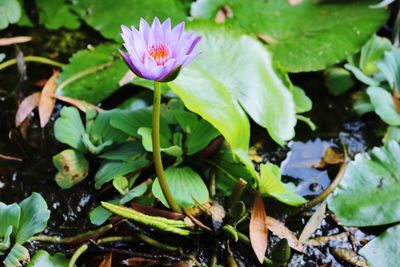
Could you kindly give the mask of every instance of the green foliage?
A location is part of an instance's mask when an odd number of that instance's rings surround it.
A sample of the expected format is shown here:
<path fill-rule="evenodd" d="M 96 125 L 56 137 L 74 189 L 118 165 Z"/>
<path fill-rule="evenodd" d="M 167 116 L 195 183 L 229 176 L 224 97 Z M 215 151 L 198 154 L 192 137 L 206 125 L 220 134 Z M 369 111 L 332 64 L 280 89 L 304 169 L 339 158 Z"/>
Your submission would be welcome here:
<path fill-rule="evenodd" d="M 89 163 L 81 152 L 73 149 L 67 149 L 54 156 L 53 157 L 53 165 L 57 168 L 58 172 L 55 177 L 56 183 L 63 189 L 71 188 L 71 187 L 80 182 L 85 178 L 86 178 L 89 172 Z"/>
<path fill-rule="evenodd" d="M 30 262 L 27 266 L 28 267 L 67 267 L 69 262 L 69 260 L 61 253 L 57 253 L 53 255 L 51 255 L 47 252 L 43 250 L 38 250 L 33 256 Z"/>
<path fill-rule="evenodd" d="M 369 153 L 357 154 L 354 160 L 349 163 L 342 181 L 328 200 L 329 207 L 336 215 L 341 224 L 351 226 L 367 226 L 388 224 L 400 221 L 400 208 L 398 204 L 400 193 L 400 145 L 394 141 L 389 141 L 382 147 L 372 149 Z"/>
<path fill-rule="evenodd" d="M 77 15 L 73 12 L 72 5 L 68 4 L 66 0 L 50 0 L 52 1 L 44 0 L 36 0 L 37 7 L 39 11 L 39 15 L 40 23 L 44 25 L 47 29 L 58 29 L 62 27 L 69 29 L 77 29 L 80 25 L 80 21 Z"/>
<path fill-rule="evenodd" d="M 149 1 L 135 0 L 121 0 L 117 3 L 112 0 L 104 0 L 100 1 L 94 0 L 72 0 L 74 7 L 84 21 L 89 25 L 100 32 L 104 37 L 120 41 L 120 27 L 122 24 L 128 26 L 133 26 L 137 27 L 139 24 L 139 19 L 142 17 L 148 21 L 152 21 L 156 15 L 161 21 L 169 17 L 176 23 L 185 19 L 186 15 L 183 6 L 179 0 L 153 0 Z"/>
<path fill-rule="evenodd" d="M 7 254 L 3 262 L 6 267 L 14 267 L 21 266 L 21 262 L 29 261 L 29 251 L 21 245 L 29 240 L 34 235 L 44 230 L 50 215 L 50 211 L 47 209 L 47 205 L 44 199 L 37 193 L 32 193 L 30 197 L 27 198 L 18 204 L 7 205 L 1 202 L 0 203 L 0 255 Z M 12 246 L 11 250 L 7 253 L 11 246 Z"/>
<path fill-rule="evenodd" d="M 82 138 L 85 133 L 85 129 L 82 123 L 81 118 L 79 112 L 76 108 L 70 107 L 64 107 L 60 113 L 60 117 L 56 121 L 54 127 L 54 134 L 56 139 L 61 142 L 70 146 L 78 151 L 85 152 L 86 150 L 85 146 L 82 140 Z"/>
<path fill-rule="evenodd" d="M 118 46 L 112 43 L 108 43 L 89 49 L 79 51 L 72 56 L 69 63 L 63 67 L 59 79 L 61 84 L 70 79 L 75 79 L 67 84 L 62 89 L 57 91 L 57 95 L 61 95 L 76 98 L 95 104 L 103 100 L 109 96 L 119 88 L 119 82 L 126 72 L 127 68 L 122 60 L 119 59 Z"/>
<path fill-rule="evenodd" d="M 386 79 L 390 86 L 393 90 L 397 90 L 399 96 L 400 94 L 400 50 L 398 47 L 397 49 L 390 51 L 385 52 L 384 57 L 377 63 L 378 67 L 386 78 Z"/>
<path fill-rule="evenodd" d="M 196 33 L 201 34 L 203 38 L 198 47 L 203 53 L 196 61 L 183 70 L 177 79 L 169 84 L 172 89 L 182 100 L 188 109 L 198 114 L 219 130 L 234 150 L 247 151 L 250 133 L 249 122 L 245 110 L 256 123 L 266 128 L 271 136 L 277 143 L 281 144 L 293 137 L 296 122 L 293 98 L 289 91 L 272 68 L 271 58 L 267 50 L 259 43 L 250 37 L 243 35 L 239 35 L 226 28 L 211 27 L 207 24 L 202 23 L 192 26 Z"/>
<path fill-rule="evenodd" d="M 327 86 L 330 93 L 334 95 L 340 95 L 346 92 L 354 85 L 354 81 L 351 74 L 348 70 L 342 68 L 336 67 L 333 67 L 326 69 L 324 73 L 325 75 L 325 82 Z"/>
<path fill-rule="evenodd" d="M 398 259 L 398 254 L 400 250 L 400 245 L 399 241 L 400 237 L 400 224 L 395 226 L 391 227 L 374 239 L 364 246 L 359 252 L 359 254 L 366 258 L 370 267 L 378 267 L 397 266 L 399 258 Z"/>
<path fill-rule="evenodd" d="M 392 95 L 388 91 L 383 88 L 379 87 L 372 87 L 372 86 L 367 89 L 367 93 L 373 106 L 375 111 L 385 123 L 394 126 L 400 126 L 400 113 L 396 109 L 393 102 Z"/>
<path fill-rule="evenodd" d="M 275 198 L 280 201 L 289 205 L 298 206 L 305 203 L 307 201 L 303 198 L 295 193 L 296 186 L 291 183 L 284 184 L 281 180 L 281 173 L 279 167 L 271 163 L 260 164 L 260 170 L 261 174 L 258 186 L 258 189 L 262 196 L 269 196 Z"/>
<path fill-rule="evenodd" d="M 165 171 L 166 178 L 172 194 L 179 205 L 185 208 L 190 208 L 196 205 L 196 203 L 204 203 L 208 201 L 209 195 L 208 190 L 202 179 L 199 174 L 189 167 L 176 167 L 170 166 Z M 157 198 L 167 207 L 169 206 L 162 192 L 158 179 L 156 179 L 153 184 L 152 189 L 153 194 Z"/>
<path fill-rule="evenodd" d="M 16 0 L 2 0 L 0 3 L 0 30 L 3 29 L 7 28 L 9 24 L 17 23 L 21 16 L 21 7 L 18 1 Z"/>
<path fill-rule="evenodd" d="M 383 25 L 387 18 L 388 12 L 383 9 L 370 9 L 370 5 L 376 2 L 372 0 L 363 0 L 339 3 L 331 3 L 317 4 L 312 0 L 304 0 L 300 4 L 293 6 L 286 1 L 278 0 L 265 1 L 261 0 L 246 1 L 238 0 L 199 0 L 192 4 L 191 13 L 193 17 L 198 18 L 214 19 L 219 8 L 223 5 L 229 6 L 234 15 L 224 22 L 253 34 L 261 34 L 268 36 L 270 48 L 276 61 L 288 72 L 297 72 L 321 70 L 328 66 L 339 62 L 355 53 L 368 39 L 374 33 Z"/>

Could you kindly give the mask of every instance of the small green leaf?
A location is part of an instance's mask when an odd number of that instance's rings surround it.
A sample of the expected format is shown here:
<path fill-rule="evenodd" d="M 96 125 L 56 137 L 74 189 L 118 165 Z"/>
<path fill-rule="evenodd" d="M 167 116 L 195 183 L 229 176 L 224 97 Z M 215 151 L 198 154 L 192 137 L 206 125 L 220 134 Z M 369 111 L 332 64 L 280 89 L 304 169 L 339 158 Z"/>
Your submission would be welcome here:
<path fill-rule="evenodd" d="M 169 155 L 176 157 L 181 157 L 183 153 L 182 148 L 176 145 L 171 144 L 168 140 L 167 138 L 162 135 L 160 135 L 160 141 L 161 151 Z M 138 129 L 138 133 L 141 137 L 143 146 L 146 150 L 147 151 L 151 152 L 153 151 L 152 144 L 152 137 L 151 132 L 152 134 L 152 128 L 142 127 Z"/>
<path fill-rule="evenodd" d="M 48 210 L 46 202 L 40 194 L 33 192 L 31 196 L 23 200 L 19 205 L 21 208 L 21 217 L 18 231 L 16 237 L 16 242 L 22 244 L 34 235 L 44 230 L 47 224 L 47 222 L 50 216 L 50 210 Z"/>
<path fill-rule="evenodd" d="M 125 195 L 128 191 L 129 190 L 128 185 L 128 181 L 126 177 L 122 176 L 118 176 L 114 178 L 112 183 L 113 183 L 114 188 L 118 190 L 118 191 L 121 195 Z"/>
<path fill-rule="evenodd" d="M 36 4 L 39 12 L 39 19 L 41 24 L 45 25 L 45 27 L 52 30 L 57 29 L 64 27 L 68 29 L 76 29 L 80 27 L 80 22 L 78 16 L 74 13 L 70 4 L 67 4 L 67 1 L 63 0 L 50 0 L 52 1 L 44 0 L 36 0 Z"/>
<path fill-rule="evenodd" d="M 90 128 L 90 133 L 89 133 L 91 141 L 96 145 L 109 141 L 113 144 L 117 144 L 126 141 L 127 137 L 128 137 L 125 133 L 120 130 L 110 126 L 111 121 L 111 117 L 114 112 L 118 112 L 115 110 L 110 111 L 104 111 L 99 113 L 96 118 L 93 124 Z"/>
<path fill-rule="evenodd" d="M 97 172 L 95 176 L 95 189 L 99 189 L 106 183 L 110 181 L 114 178 L 118 176 L 125 175 L 129 173 L 135 172 L 146 166 L 148 164 L 148 160 L 143 156 L 138 159 L 131 161 L 127 162 L 119 161 L 105 161 Z"/>
<path fill-rule="evenodd" d="M 111 116 L 111 125 L 116 128 L 131 136 L 136 137 L 141 137 L 138 133 L 139 128 L 143 127 L 152 128 L 152 109 L 141 109 L 133 111 L 115 111 Z M 160 122 L 160 132 L 169 140 L 172 136 L 171 131 L 165 119 L 161 115 Z"/>
<path fill-rule="evenodd" d="M 2 0 L 0 3 L 0 30 L 3 29 L 7 28 L 8 25 L 11 24 L 15 23 L 20 19 L 21 15 L 21 8 L 19 2 L 16 0 Z"/>
<path fill-rule="evenodd" d="M 371 102 L 375 109 L 375 111 L 384 122 L 392 126 L 400 126 L 400 113 L 396 109 L 393 102 L 392 95 L 386 90 L 380 87 L 370 87 L 366 90 Z"/>
<path fill-rule="evenodd" d="M 98 155 L 99 158 L 111 160 L 124 161 L 128 161 L 137 159 L 137 158 L 146 153 L 146 151 L 139 140 L 135 140 L 133 141 L 129 141 L 116 145 L 102 153 L 103 154 Z"/>
<path fill-rule="evenodd" d="M 58 173 L 56 175 L 55 179 L 57 183 L 61 188 L 65 189 L 70 188 L 74 185 L 77 184 L 87 177 L 89 170 L 89 163 L 81 152 L 71 149 L 67 149 L 54 156 L 53 157 L 53 162 L 54 166 L 58 169 Z"/>
<path fill-rule="evenodd" d="M 70 146 L 82 152 L 86 152 L 86 148 L 82 141 L 82 137 L 85 133 L 85 129 L 82 122 L 79 112 L 76 108 L 72 107 L 63 107 L 60 113 L 61 116 L 56 120 L 54 127 L 54 133 L 57 140 Z"/>
<path fill-rule="evenodd" d="M 261 173 L 258 187 L 260 192 L 262 196 L 270 196 L 275 198 L 280 201 L 289 205 L 297 206 L 305 203 L 306 201 L 304 198 L 298 195 L 294 192 L 295 186 L 291 184 L 284 184 L 281 180 L 281 172 L 279 167 L 271 163 L 260 164 L 260 171 Z"/>
<path fill-rule="evenodd" d="M 296 113 L 302 113 L 310 111 L 312 108 L 312 102 L 310 98 L 306 95 L 303 89 L 297 86 L 292 86 L 292 88 L 290 89 L 292 93 L 294 102 L 295 104 L 295 109 Z"/>
<path fill-rule="evenodd" d="M 325 75 L 325 82 L 327 86 L 330 93 L 334 95 L 339 95 L 343 94 L 349 90 L 354 85 L 354 81 L 352 76 L 350 72 L 347 70 L 342 68 L 336 67 L 331 67 L 327 69 L 326 69 L 324 73 Z"/>
<path fill-rule="evenodd" d="M 395 142 L 400 143 L 400 127 L 389 126 L 386 131 L 386 133 L 384 137 L 383 142 L 387 143 L 388 142 L 392 140 L 397 141 Z"/>
<path fill-rule="evenodd" d="M 123 198 L 121 198 L 119 202 L 120 204 L 124 204 L 129 202 L 135 198 L 141 196 L 146 192 L 148 188 L 148 184 L 144 182 L 128 191 Z"/>
<path fill-rule="evenodd" d="M 186 142 L 185 145 L 187 149 L 187 153 L 188 155 L 192 155 L 200 151 L 204 148 L 213 140 L 221 134 L 211 125 L 211 124 L 204 120 L 199 120 L 201 121 L 196 122 L 193 127 L 191 131 L 187 136 Z"/>
<path fill-rule="evenodd" d="M 360 81 L 367 85 L 372 86 L 378 86 L 379 84 L 379 82 L 363 73 L 361 70 L 354 66 L 349 64 L 345 64 L 344 67 L 351 72 L 352 72 L 355 77 Z"/>
<path fill-rule="evenodd" d="M 179 125 L 185 133 L 190 133 L 195 124 L 199 121 L 198 116 L 195 114 L 194 113 L 183 110 L 173 110 L 173 114 L 175 118 Z"/>
<path fill-rule="evenodd" d="M 57 253 L 53 255 L 51 255 L 45 251 L 43 250 L 38 250 L 33 256 L 30 262 L 27 266 L 28 267 L 67 267 L 69 262 L 69 260 L 61 253 Z"/>
<path fill-rule="evenodd" d="M 376 62 L 381 59 L 385 52 L 394 49 L 389 39 L 375 35 L 361 48 L 359 62 L 358 67 L 367 75 L 371 75 L 375 73 L 378 69 L 376 65 Z"/>
<path fill-rule="evenodd" d="M 10 225 L 12 228 L 13 233 L 12 235 L 13 239 L 15 237 L 19 227 L 20 219 L 21 215 L 21 211 L 20 207 L 16 203 L 9 205 L 3 204 L 5 203 L 0 202 L 0 238 L 4 238 L 5 237 L 9 227 Z"/>
<path fill-rule="evenodd" d="M 70 58 L 70 62 L 63 66 L 59 79 L 60 85 L 70 79 L 74 80 L 66 85 L 62 89 L 57 91 L 58 95 L 66 96 L 79 99 L 91 103 L 96 104 L 109 96 L 119 88 L 119 80 L 123 77 L 127 70 L 124 61 L 119 59 L 118 46 L 119 45 L 107 43 L 96 47 L 95 48 L 82 50 L 76 53 Z"/>
<path fill-rule="evenodd" d="M 399 244 L 400 236 L 400 224 L 391 227 L 374 239 L 365 245 L 358 253 L 367 259 L 368 263 L 371 267 L 380 267 L 397 266 L 399 260 L 400 242 Z"/>
<path fill-rule="evenodd" d="M 165 171 L 165 175 L 172 194 L 179 205 L 185 208 L 193 207 L 197 203 L 204 203 L 208 201 L 209 195 L 208 190 L 201 177 L 192 169 L 188 167 L 176 167 L 170 166 Z M 157 198 L 167 207 L 169 206 L 162 192 L 158 179 L 153 182 L 152 190 L 153 194 Z"/>
<path fill-rule="evenodd" d="M 400 200 L 400 145 L 394 141 L 389 141 L 382 147 L 375 147 L 368 153 L 357 154 L 354 160 L 348 164 L 347 168 L 342 181 L 333 193 L 328 199 L 329 208 L 333 211 L 341 224 L 348 226 L 367 226 L 388 224 L 400 221 L 400 207 L 398 204 Z"/>
<path fill-rule="evenodd" d="M 92 224 L 97 225 L 102 225 L 112 214 L 112 213 L 101 206 L 98 206 L 89 213 L 90 220 Z M 107 203 L 118 204 L 119 202 L 119 200 L 111 200 Z"/>
<path fill-rule="evenodd" d="M 13 232 L 13 225 L 9 225 L 6 230 L 5 233 L 2 234 L 2 236 L 0 236 L 0 255 L 4 255 L 5 254 L 4 252 L 8 250 L 10 248 L 11 242 L 11 235 Z"/>
<path fill-rule="evenodd" d="M 6 267 L 18 267 L 22 266 L 21 263 L 27 262 L 31 259 L 30 258 L 29 252 L 25 247 L 18 243 L 16 243 L 10 251 L 7 256 L 4 260 L 3 262 L 5 266 Z"/>
<path fill-rule="evenodd" d="M 396 89 L 398 93 L 399 96 L 400 94 L 400 49 L 396 49 L 394 50 L 385 52 L 384 57 L 383 59 L 382 59 L 377 63 L 378 67 L 382 72 L 384 74 L 392 89 Z"/>

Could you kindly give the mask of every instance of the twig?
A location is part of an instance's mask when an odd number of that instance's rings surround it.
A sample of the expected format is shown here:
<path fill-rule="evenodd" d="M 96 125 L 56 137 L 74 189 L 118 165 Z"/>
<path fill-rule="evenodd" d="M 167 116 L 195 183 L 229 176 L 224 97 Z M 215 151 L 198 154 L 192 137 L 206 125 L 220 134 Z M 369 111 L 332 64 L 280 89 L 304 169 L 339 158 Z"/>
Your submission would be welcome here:
<path fill-rule="evenodd" d="M 240 198 L 247 185 L 247 181 L 241 178 L 239 178 L 234 189 L 229 197 L 228 202 L 228 206 L 232 206 L 236 201 L 240 200 Z"/>

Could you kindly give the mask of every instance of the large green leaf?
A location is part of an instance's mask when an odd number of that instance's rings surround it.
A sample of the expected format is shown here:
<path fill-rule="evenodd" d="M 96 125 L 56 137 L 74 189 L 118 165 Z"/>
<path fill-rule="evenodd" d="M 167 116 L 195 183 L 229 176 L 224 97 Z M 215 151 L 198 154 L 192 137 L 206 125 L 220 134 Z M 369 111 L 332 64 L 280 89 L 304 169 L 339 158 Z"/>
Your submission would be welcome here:
<path fill-rule="evenodd" d="M 381 267 L 398 266 L 399 262 L 400 241 L 400 225 L 397 225 L 390 228 L 376 238 L 371 241 L 358 252 L 368 260 L 369 266 L 374 267 Z"/>
<path fill-rule="evenodd" d="M 394 141 L 390 141 L 382 147 L 372 149 L 368 154 L 364 153 L 356 155 L 355 160 L 349 163 L 343 179 L 333 194 L 329 197 L 328 202 L 329 208 L 335 213 L 341 224 L 352 226 L 363 226 L 380 225 L 392 223 L 400 221 L 400 205 L 398 205 L 400 198 L 400 147 L 398 143 Z"/>
<path fill-rule="evenodd" d="M 52 255 L 43 250 L 40 250 L 35 253 L 27 267 L 67 267 L 69 262 L 69 261 L 63 254 L 59 253 Z"/>
<path fill-rule="evenodd" d="M 97 30 L 104 36 L 111 39 L 120 40 L 120 28 L 122 24 L 129 26 L 139 26 L 139 18 L 144 18 L 151 23 L 156 15 L 161 21 L 170 16 L 174 23 L 184 20 L 186 16 L 184 8 L 180 1 L 176 0 L 153 0 L 149 1 L 137 0 L 120 0 L 116 2 L 113 0 L 72 0 L 75 7 L 87 24 L 88 24 Z"/>
<path fill-rule="evenodd" d="M 400 126 L 400 113 L 396 109 L 393 102 L 392 95 L 386 90 L 380 87 L 370 87 L 367 89 L 367 93 L 373 106 L 374 106 L 376 112 L 384 122 L 390 125 L 395 126 Z"/>
<path fill-rule="evenodd" d="M 198 0 L 192 6 L 191 12 L 192 16 L 213 19 L 221 6 L 226 5 L 230 7 L 233 13 L 233 17 L 225 22 L 248 32 L 256 34 L 264 34 L 270 41 L 270 47 L 276 60 L 289 72 L 315 71 L 323 69 L 327 66 L 338 62 L 355 53 L 384 23 L 388 16 L 388 12 L 384 9 L 370 9 L 370 5 L 377 2 L 372 0 L 346 1 L 339 3 L 331 3 L 317 4 L 312 0 L 305 0 L 296 5 L 290 5 L 288 1 L 280 0 L 254 0 L 250 1 L 236 0 Z"/>
<path fill-rule="evenodd" d="M 109 96 L 119 88 L 119 82 L 126 72 L 127 68 L 122 60 L 119 59 L 118 46 L 114 44 L 104 44 L 93 48 L 80 51 L 73 55 L 69 63 L 63 66 L 60 76 L 60 81 L 61 83 L 73 77 L 74 81 L 70 82 L 63 88 L 57 91 L 57 94 L 80 99 L 94 104 L 103 100 Z"/>
<path fill-rule="evenodd" d="M 8 28 L 6 27 L 10 24 L 15 23 L 20 19 L 21 15 L 21 8 L 19 2 L 16 0 L 4 0 L 0 1 L 0 30 L 3 29 Z"/>
<path fill-rule="evenodd" d="M 272 68 L 271 58 L 267 50 L 258 42 L 249 36 L 237 34 L 227 28 L 211 27 L 207 24 L 200 23 L 192 26 L 195 32 L 202 35 L 203 39 L 199 44 L 199 49 L 203 53 L 191 65 L 184 69 L 176 80 L 170 83 L 171 88 L 182 100 L 188 109 L 200 115 L 214 126 L 225 138 L 235 150 L 247 151 L 250 133 L 249 122 L 244 111 L 248 113 L 256 123 L 266 128 L 273 139 L 280 144 L 294 136 L 294 127 L 296 123 L 294 102 L 291 94 Z"/>
<path fill-rule="evenodd" d="M 1 202 L 0 203 L 0 240 L 5 237 L 8 230 L 9 226 L 12 226 L 12 236 L 15 237 L 16 233 L 18 230 L 20 219 L 21 214 L 21 210 L 18 204 L 14 203 L 10 205 L 7 205 Z"/>
<path fill-rule="evenodd" d="M 67 4 L 65 0 L 50 0 L 52 1 L 44 0 L 36 0 L 36 4 L 39 11 L 39 15 L 40 23 L 44 25 L 49 29 L 57 29 L 63 27 L 70 29 L 76 29 L 80 27 L 80 22 L 78 16 L 74 13 L 70 4 Z"/>
<path fill-rule="evenodd" d="M 294 192 L 296 188 L 293 184 L 286 184 L 281 181 L 281 172 L 279 167 L 271 163 L 260 164 L 260 171 L 261 173 L 258 187 L 260 192 L 262 196 L 268 196 L 273 197 L 280 201 L 289 205 L 297 206 L 305 203 L 306 201 L 304 198 L 298 195 Z"/>
<path fill-rule="evenodd" d="M 185 208 L 193 207 L 197 203 L 204 203 L 208 200 L 209 196 L 208 190 L 201 177 L 194 170 L 189 167 L 178 167 L 170 166 L 165 171 L 166 178 L 172 194 L 179 205 Z M 158 179 L 156 179 L 153 184 L 152 189 L 154 196 L 160 200 L 165 206 L 169 207 L 168 203 L 165 198 L 162 192 Z"/>
<path fill-rule="evenodd" d="M 44 230 L 47 224 L 47 222 L 50 216 L 50 210 L 48 210 L 46 202 L 40 194 L 33 192 L 31 196 L 23 200 L 19 205 L 21 208 L 21 218 L 19 227 L 16 238 L 16 242 L 22 244 L 34 235 Z"/>

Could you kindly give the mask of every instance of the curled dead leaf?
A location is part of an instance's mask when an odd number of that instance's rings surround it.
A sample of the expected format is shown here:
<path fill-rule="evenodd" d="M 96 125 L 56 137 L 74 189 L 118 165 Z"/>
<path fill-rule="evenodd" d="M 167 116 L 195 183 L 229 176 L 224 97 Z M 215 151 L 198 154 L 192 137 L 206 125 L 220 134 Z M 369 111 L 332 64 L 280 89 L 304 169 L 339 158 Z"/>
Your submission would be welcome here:
<path fill-rule="evenodd" d="M 39 104 L 40 95 L 41 93 L 39 92 L 35 92 L 24 99 L 20 104 L 16 113 L 15 122 L 16 127 L 19 127 L 21 124 L 27 117 Z"/>
<path fill-rule="evenodd" d="M 82 111 L 82 112 L 86 112 L 89 108 L 94 109 L 98 112 L 100 112 L 105 111 L 102 109 L 92 104 L 76 99 L 69 97 L 64 96 L 60 96 L 56 95 L 56 99 L 67 103 L 72 105 L 76 107 Z"/>
<path fill-rule="evenodd" d="M 99 267 L 111 267 L 112 265 L 112 253 L 107 253 L 109 254 L 106 254 L 103 260 L 100 264 Z"/>
<path fill-rule="evenodd" d="M 346 232 L 343 232 L 338 234 L 327 236 L 320 236 L 313 239 L 308 240 L 306 243 L 307 245 L 315 247 L 318 247 L 326 245 L 328 242 L 333 241 L 345 241 L 348 239 L 348 235 L 350 235 Z"/>
<path fill-rule="evenodd" d="M 57 87 L 57 80 L 59 73 L 59 71 L 55 71 L 53 74 L 46 83 L 42 90 L 39 103 L 39 108 L 40 124 L 41 128 L 45 128 L 44 127 L 48 122 L 53 112 L 55 105 L 55 101 L 56 101 L 54 97 Z"/>
<path fill-rule="evenodd" d="M 326 206 L 326 201 L 323 201 L 322 203 L 317 209 L 311 217 L 305 226 L 299 238 L 299 242 L 303 243 L 308 239 L 311 237 L 311 236 L 318 228 L 325 216 Z"/>
<path fill-rule="evenodd" d="M 304 250 L 302 243 L 300 242 L 299 241 L 292 231 L 289 230 L 283 223 L 276 219 L 272 217 L 268 216 L 266 216 L 265 222 L 267 227 L 272 233 L 280 238 L 286 238 L 288 242 L 290 247 L 296 250 L 296 251 L 303 252 Z"/>
<path fill-rule="evenodd" d="M 344 154 L 339 152 L 333 148 L 332 147 L 328 147 L 325 151 L 322 159 L 316 167 L 315 165 L 315 168 L 322 169 L 326 167 L 328 165 L 334 165 L 342 163 L 345 161 Z"/>
<path fill-rule="evenodd" d="M 334 248 L 333 250 L 333 254 L 340 259 L 346 262 L 356 266 L 363 267 L 368 267 L 367 261 L 361 256 L 359 255 L 355 252 L 353 250 L 341 248 Z"/>
<path fill-rule="evenodd" d="M 260 263 L 262 263 L 264 259 L 265 253 L 267 248 L 268 236 L 268 229 L 266 219 L 266 213 L 263 200 L 257 192 L 252 208 L 249 229 L 249 234 L 251 245 Z"/>

